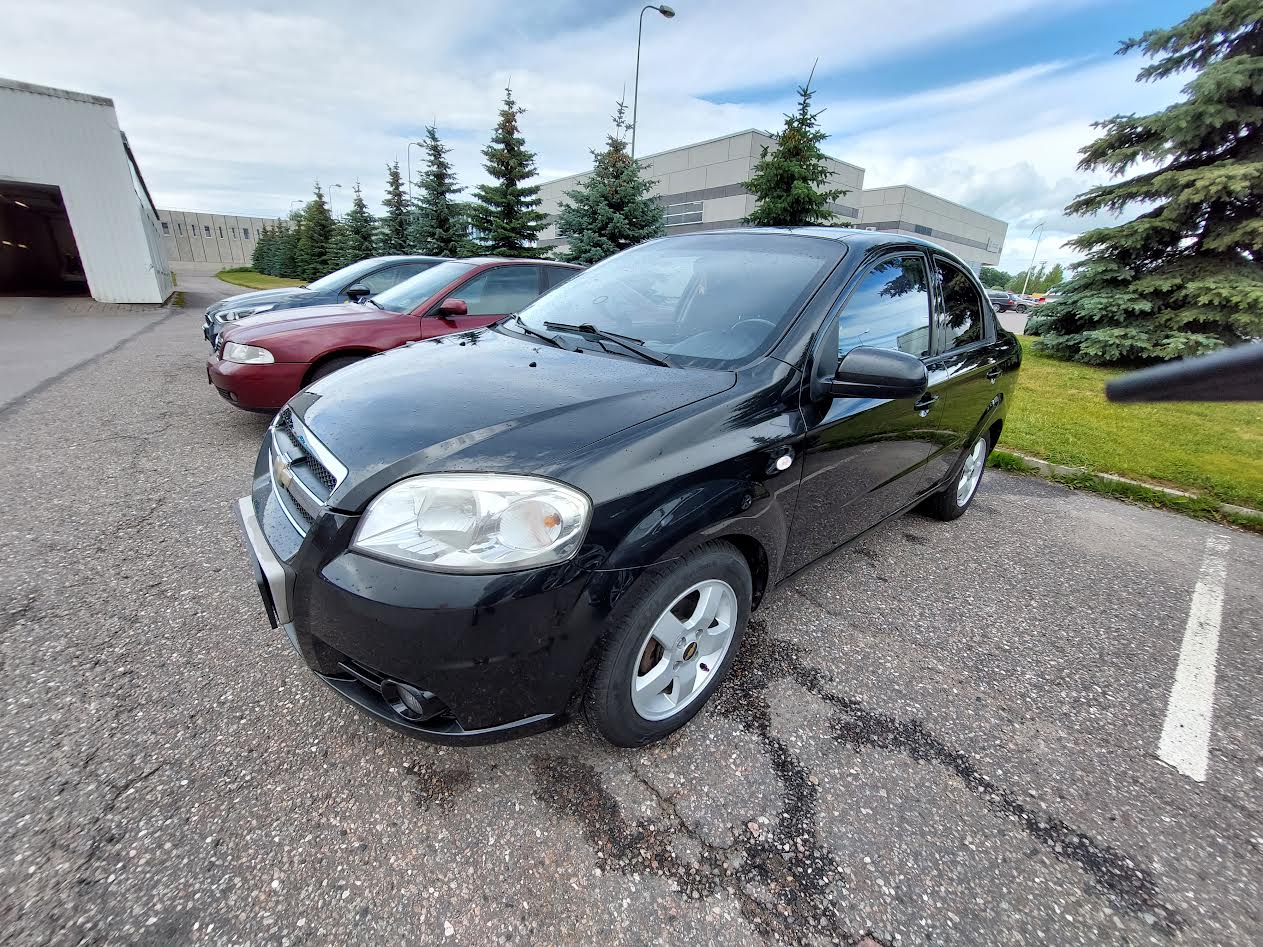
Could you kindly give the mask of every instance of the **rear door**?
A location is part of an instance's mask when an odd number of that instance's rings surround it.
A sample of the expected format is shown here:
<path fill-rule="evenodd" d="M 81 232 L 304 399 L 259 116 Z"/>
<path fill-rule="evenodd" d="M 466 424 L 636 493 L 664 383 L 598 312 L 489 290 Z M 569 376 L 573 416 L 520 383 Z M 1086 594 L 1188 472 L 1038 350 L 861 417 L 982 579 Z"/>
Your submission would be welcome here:
<path fill-rule="evenodd" d="M 461 316 L 438 316 L 436 304 L 433 313 L 421 323 L 425 337 L 483 327 L 523 308 L 538 297 L 545 289 L 543 267 L 533 264 L 505 264 L 481 270 L 447 294 L 447 298 L 459 299 L 465 302 L 468 314 Z"/>
<path fill-rule="evenodd" d="M 996 381 L 1000 377 L 993 310 L 984 301 L 983 293 L 971 274 L 954 262 L 936 253 L 933 257 L 935 292 L 935 339 L 932 369 L 932 392 L 937 398 L 928 417 L 943 446 L 927 466 L 928 486 L 943 480 L 951 471 L 964 448 L 971 444 L 997 393 Z"/>
<path fill-rule="evenodd" d="M 786 570 L 796 569 L 826 553 L 915 500 L 924 482 L 923 468 L 939 447 L 935 438 L 926 436 L 925 404 L 911 400 L 836 398 L 813 401 L 805 386 L 802 407 L 807 434 L 803 444 L 803 468 L 792 542 L 786 554 Z M 861 346 L 895 349 L 931 361 L 931 284 L 928 260 L 920 250 L 906 250 L 881 258 L 867 267 L 826 322 L 817 358 L 831 376 L 838 360 L 853 348 Z"/>

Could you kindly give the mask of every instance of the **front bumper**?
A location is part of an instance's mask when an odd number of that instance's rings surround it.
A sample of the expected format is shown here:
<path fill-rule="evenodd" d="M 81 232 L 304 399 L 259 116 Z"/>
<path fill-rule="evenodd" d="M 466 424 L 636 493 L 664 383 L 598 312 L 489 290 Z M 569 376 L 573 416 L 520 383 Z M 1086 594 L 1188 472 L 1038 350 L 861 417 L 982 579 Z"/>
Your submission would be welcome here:
<path fill-rule="evenodd" d="M 389 563 L 346 550 L 358 519 L 327 511 L 302 538 L 275 511 L 269 487 L 256 481 L 256 495 L 239 500 L 236 509 L 264 606 L 273 627 L 280 628 L 311 670 L 338 693 L 377 720 L 411 736 L 439 743 L 474 745 L 495 742 L 545 730 L 562 723 L 608 612 L 597 603 L 609 598 L 602 590 L 626 585 L 624 573 L 587 573 L 572 564 L 501 576 L 438 575 Z M 427 695 L 441 711 L 421 720 L 400 703 L 400 688 Z M 288 560 L 275 552 L 268 532 L 292 532 L 272 538 Z M 345 550 L 332 556 L 321 549 Z"/>
<path fill-rule="evenodd" d="M 208 380 L 227 401 L 245 410 L 276 412 L 302 387 L 304 377 L 310 365 L 303 363 L 243 364 L 222 360 L 214 350 L 206 362 Z"/>

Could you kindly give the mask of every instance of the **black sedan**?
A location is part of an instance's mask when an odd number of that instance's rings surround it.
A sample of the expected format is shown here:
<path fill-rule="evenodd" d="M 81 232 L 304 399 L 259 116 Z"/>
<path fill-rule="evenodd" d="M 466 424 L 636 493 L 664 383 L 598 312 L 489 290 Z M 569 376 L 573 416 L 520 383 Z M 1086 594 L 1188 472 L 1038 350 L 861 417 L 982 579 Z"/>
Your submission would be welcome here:
<path fill-rule="evenodd" d="M 445 261 L 443 257 L 423 256 L 384 256 L 361 261 L 336 270 L 307 285 L 249 292 L 228 297 L 207 308 L 203 324 L 203 335 L 214 349 L 218 346 L 218 336 L 224 325 L 246 316 L 276 311 L 362 300 L 388 289 L 426 269 Z"/>
<path fill-rule="evenodd" d="M 301 391 L 275 418 L 259 454 L 252 491 L 237 507 L 268 616 L 321 679 L 378 720 L 418 737 L 449 743 L 487 742 L 553 727 L 578 709 L 610 742 L 631 747 L 663 738 L 695 715 L 722 681 L 741 646 L 749 615 L 774 586 L 813 561 L 913 506 L 946 521 L 967 511 L 1003 425 L 1022 355 L 1016 337 L 997 325 L 982 288 L 964 264 L 936 246 L 909 237 L 828 228 L 704 232 L 656 240 L 611 257 L 494 326 L 423 341 L 364 360 Z"/>

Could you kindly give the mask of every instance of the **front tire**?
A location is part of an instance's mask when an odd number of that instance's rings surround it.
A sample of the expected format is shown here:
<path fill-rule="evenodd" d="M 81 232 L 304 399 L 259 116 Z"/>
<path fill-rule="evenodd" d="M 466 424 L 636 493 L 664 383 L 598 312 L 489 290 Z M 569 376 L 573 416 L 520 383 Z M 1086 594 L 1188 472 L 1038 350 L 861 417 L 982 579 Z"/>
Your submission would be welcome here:
<path fill-rule="evenodd" d="M 727 674 L 741 644 L 751 607 L 752 579 L 746 559 L 729 543 L 715 542 L 694 550 L 643 585 L 633 588 L 619 604 L 583 704 L 588 723 L 608 741 L 621 747 L 638 747 L 667 737 L 698 713 Z"/>
<path fill-rule="evenodd" d="M 343 368 L 362 360 L 364 356 L 352 355 L 335 357 L 319 364 L 312 372 L 308 380 L 309 384 L 325 377 Z"/>
<path fill-rule="evenodd" d="M 982 479 L 990 449 L 989 437 L 985 432 L 971 445 L 954 477 L 938 492 L 929 497 L 921 506 L 921 511 L 939 520 L 948 521 L 958 518 L 966 511 L 976 495 Z"/>

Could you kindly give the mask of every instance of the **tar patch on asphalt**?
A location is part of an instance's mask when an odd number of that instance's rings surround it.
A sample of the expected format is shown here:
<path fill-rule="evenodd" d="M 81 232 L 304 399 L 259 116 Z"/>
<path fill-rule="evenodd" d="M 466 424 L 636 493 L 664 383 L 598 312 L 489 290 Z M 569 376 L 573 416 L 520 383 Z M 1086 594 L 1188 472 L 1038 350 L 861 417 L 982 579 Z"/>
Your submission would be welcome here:
<path fill-rule="evenodd" d="M 657 876 L 674 882 L 682 898 L 690 900 L 723 891 L 736 899 L 743 916 L 760 935 L 796 945 L 811 943 L 821 934 L 848 945 L 875 947 L 888 943 L 869 931 L 847 931 L 834 905 L 835 890 L 846 877 L 833 853 L 820 841 L 817 782 L 801 762 L 771 731 L 771 713 L 765 692 L 774 681 L 791 680 L 832 708 L 832 738 L 858 752 L 877 748 L 942 768 L 996 815 L 1009 820 L 1061 862 L 1081 870 L 1092 882 L 1087 889 L 1167 936 L 1176 933 L 1186 924 L 1178 911 L 1161 901 L 1153 875 L 1129 856 L 1058 819 L 1025 806 L 1015 793 L 977 772 L 967 754 L 944 743 L 920 722 L 875 711 L 830 689 L 833 681 L 827 673 L 804 662 L 796 644 L 768 636 L 761 622 L 751 621 L 727 683 L 714 694 L 713 707 L 756 737 L 781 788 L 782 808 L 774 823 L 739 833 L 732 847 L 720 848 L 707 843 L 679 817 L 669 799 L 659 798 L 669 817 L 629 822 L 593 767 L 572 756 L 539 755 L 534 758 L 535 796 L 542 803 L 579 824 L 602 869 Z M 679 859 L 671 843 L 680 834 L 690 837 L 700 855 L 690 862 Z"/>

